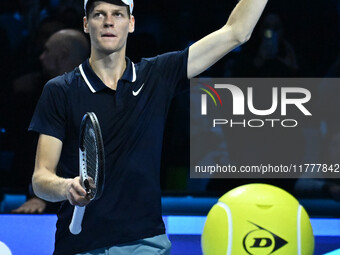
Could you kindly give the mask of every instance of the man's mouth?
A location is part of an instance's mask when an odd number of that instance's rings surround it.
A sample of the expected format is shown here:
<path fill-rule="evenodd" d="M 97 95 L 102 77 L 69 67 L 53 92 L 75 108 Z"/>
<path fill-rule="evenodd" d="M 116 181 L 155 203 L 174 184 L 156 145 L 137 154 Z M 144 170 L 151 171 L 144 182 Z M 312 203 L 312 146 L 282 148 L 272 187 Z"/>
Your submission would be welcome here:
<path fill-rule="evenodd" d="M 116 37 L 114 34 L 110 33 L 104 33 L 106 34 L 102 34 L 102 37 L 112 38 Z"/>

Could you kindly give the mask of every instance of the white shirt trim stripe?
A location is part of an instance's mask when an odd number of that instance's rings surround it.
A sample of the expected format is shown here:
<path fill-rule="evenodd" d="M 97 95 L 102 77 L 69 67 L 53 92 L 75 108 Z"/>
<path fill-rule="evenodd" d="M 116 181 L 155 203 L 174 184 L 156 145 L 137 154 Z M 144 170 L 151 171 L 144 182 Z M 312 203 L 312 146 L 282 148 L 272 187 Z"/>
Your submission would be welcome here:
<path fill-rule="evenodd" d="M 97 91 L 92 87 L 92 86 L 88 80 L 83 70 L 82 65 L 81 63 L 79 66 L 79 68 L 80 72 L 87 85 L 93 94 L 94 93 Z"/>
<path fill-rule="evenodd" d="M 136 80 L 136 73 L 135 64 L 132 62 L 131 61 L 133 72 L 133 77 L 132 82 L 135 82 Z"/>

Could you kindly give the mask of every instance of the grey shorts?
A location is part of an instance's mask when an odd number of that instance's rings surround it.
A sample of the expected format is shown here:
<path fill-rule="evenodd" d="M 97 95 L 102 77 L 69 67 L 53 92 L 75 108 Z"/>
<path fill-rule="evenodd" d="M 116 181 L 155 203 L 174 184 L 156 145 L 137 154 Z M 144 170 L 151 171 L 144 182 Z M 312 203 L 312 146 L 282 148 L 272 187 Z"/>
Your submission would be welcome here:
<path fill-rule="evenodd" d="M 165 234 L 157 236 L 138 240 L 133 242 L 115 246 L 99 249 L 83 253 L 77 254 L 75 255 L 170 255 L 171 244 L 169 240 Z"/>

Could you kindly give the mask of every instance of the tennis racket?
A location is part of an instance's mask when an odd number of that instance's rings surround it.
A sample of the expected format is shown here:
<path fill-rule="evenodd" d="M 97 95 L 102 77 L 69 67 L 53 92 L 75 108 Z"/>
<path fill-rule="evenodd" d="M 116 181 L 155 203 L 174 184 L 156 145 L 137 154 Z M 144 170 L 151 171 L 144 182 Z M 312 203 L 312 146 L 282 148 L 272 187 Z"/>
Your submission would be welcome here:
<path fill-rule="evenodd" d="M 95 114 L 91 112 L 87 112 L 84 116 L 81 123 L 80 131 L 79 154 L 79 170 L 81 183 L 91 200 L 95 200 L 100 198 L 103 192 L 105 173 L 104 174 L 105 165 L 105 159 L 103 142 L 100 128 L 98 120 Z M 75 206 L 71 223 L 69 227 L 71 233 L 75 235 L 79 234 L 82 229 L 82 222 L 86 207 Z"/>

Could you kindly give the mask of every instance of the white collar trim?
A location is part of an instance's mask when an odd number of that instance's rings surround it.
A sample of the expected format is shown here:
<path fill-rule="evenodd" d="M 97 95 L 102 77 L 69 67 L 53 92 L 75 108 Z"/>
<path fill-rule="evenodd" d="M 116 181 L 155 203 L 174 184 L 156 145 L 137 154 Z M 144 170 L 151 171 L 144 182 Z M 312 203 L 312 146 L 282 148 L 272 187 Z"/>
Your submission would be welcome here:
<path fill-rule="evenodd" d="M 83 69 L 82 64 L 80 64 L 79 67 L 80 72 L 85 82 L 93 94 L 94 93 L 97 91 L 92 87 L 92 86 L 87 78 Z M 131 61 L 133 72 L 133 77 L 132 82 L 135 82 L 136 80 L 136 73 L 135 64 L 132 62 Z"/>
<path fill-rule="evenodd" d="M 81 63 L 79 66 L 79 68 L 80 72 L 85 82 L 93 94 L 94 93 L 97 91 L 92 87 L 92 86 L 88 80 L 85 74 Z"/>
<path fill-rule="evenodd" d="M 132 62 L 131 61 L 133 72 L 133 77 L 132 82 L 135 82 L 136 80 L 136 73 L 135 64 Z"/>

